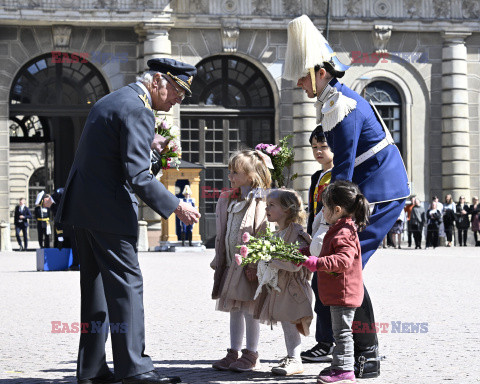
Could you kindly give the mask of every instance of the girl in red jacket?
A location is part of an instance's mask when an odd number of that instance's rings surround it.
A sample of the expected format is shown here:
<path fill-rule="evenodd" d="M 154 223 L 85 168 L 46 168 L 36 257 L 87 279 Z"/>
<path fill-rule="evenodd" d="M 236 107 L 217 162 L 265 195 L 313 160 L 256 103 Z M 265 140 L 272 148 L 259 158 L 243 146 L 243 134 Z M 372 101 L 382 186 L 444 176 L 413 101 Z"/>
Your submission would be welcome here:
<path fill-rule="evenodd" d="M 324 218 L 331 225 L 323 240 L 322 250 L 319 256 L 311 256 L 303 264 L 310 270 L 317 273 L 319 296 L 323 304 L 330 307 L 333 333 L 336 345 L 333 351 L 332 366 L 320 372 L 317 382 L 322 384 L 337 383 L 356 383 L 354 372 L 354 346 L 352 328 L 352 323 L 356 308 L 362 304 L 363 298 L 362 264 L 361 249 L 357 231 L 361 231 L 366 225 L 369 214 L 369 204 L 355 183 L 342 180 L 337 180 L 326 188 L 322 195 Z"/>

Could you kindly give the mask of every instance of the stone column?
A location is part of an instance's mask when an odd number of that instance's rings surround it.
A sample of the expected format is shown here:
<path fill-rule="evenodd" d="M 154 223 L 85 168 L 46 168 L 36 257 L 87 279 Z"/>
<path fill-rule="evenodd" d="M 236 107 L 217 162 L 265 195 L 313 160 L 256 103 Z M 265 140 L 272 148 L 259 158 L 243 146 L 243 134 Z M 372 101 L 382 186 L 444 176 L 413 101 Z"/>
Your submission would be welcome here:
<path fill-rule="evenodd" d="M 309 140 L 310 135 L 316 126 L 316 109 L 314 106 L 315 99 L 309 99 L 301 88 L 296 88 L 291 91 L 293 100 L 293 142 L 295 153 L 295 161 L 293 167 L 293 172 L 298 174 L 298 178 L 293 182 L 293 188 L 302 194 L 304 202 L 308 204 L 308 191 L 311 180 L 311 175 L 315 172 L 320 169 L 320 165 L 314 160 Z"/>
<path fill-rule="evenodd" d="M 469 127 L 467 67 L 467 51 L 464 40 L 472 33 L 442 32 L 444 42 L 442 52 L 442 182 L 443 196 L 448 193 L 452 193 L 454 201 L 458 201 L 459 195 L 470 195 L 470 174 Z"/>
<path fill-rule="evenodd" d="M 10 191 L 9 174 L 9 137 L 8 114 L 9 90 L 7 86 L 11 80 L 8 76 L 4 75 L 0 76 L 0 89 L 3 89 L 0 93 L 0 171 L 0 222 L 10 222 L 10 206 L 9 195 Z"/>
<path fill-rule="evenodd" d="M 145 32 L 145 39 L 143 48 L 144 60 L 144 68 L 148 68 L 146 64 L 149 59 L 154 58 L 167 57 L 171 57 L 172 50 L 171 49 L 171 42 L 169 38 L 169 29 L 155 23 L 151 24 L 148 23 L 143 25 Z"/>

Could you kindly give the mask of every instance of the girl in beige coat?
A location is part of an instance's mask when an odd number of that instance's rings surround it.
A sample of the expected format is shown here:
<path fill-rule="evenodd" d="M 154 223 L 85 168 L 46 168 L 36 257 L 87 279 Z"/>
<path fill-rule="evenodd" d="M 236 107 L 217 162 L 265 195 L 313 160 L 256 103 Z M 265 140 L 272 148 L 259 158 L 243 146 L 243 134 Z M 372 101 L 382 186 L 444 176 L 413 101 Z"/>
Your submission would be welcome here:
<path fill-rule="evenodd" d="M 313 274 L 301 265 L 297 265 L 290 262 L 273 259 L 267 263 L 260 260 L 258 268 L 261 273 L 265 264 L 269 264 L 265 268 L 273 269 L 278 277 L 262 288 L 263 290 L 256 302 L 254 317 L 265 323 L 270 324 L 280 321 L 284 332 L 287 354 L 271 372 L 277 375 L 290 375 L 302 373 L 303 367 L 300 356 L 301 348 L 301 334 L 307 336 L 309 332 L 309 327 L 313 317 L 312 304 L 312 290 L 309 281 Z M 275 235 L 283 238 L 285 242 L 292 243 L 298 242 L 298 247 L 302 248 L 310 244 L 311 238 L 303 229 L 302 225 L 305 221 L 306 215 L 301 198 L 296 191 L 284 189 L 279 189 L 271 191 L 267 197 L 267 205 L 266 209 L 268 222 L 277 222 L 278 229 Z"/>
<path fill-rule="evenodd" d="M 232 189 L 221 194 L 216 206 L 216 226 L 217 232 L 215 250 L 215 257 L 211 265 L 215 270 L 212 298 L 217 300 L 217 310 L 230 312 L 230 347 L 227 351 L 227 355 L 222 359 L 213 363 L 212 368 L 219 370 L 231 370 L 243 372 L 257 369 L 259 365 L 257 348 L 259 337 L 259 321 L 253 318 L 253 313 L 255 305 L 254 294 L 258 285 L 256 274 L 256 265 L 239 266 L 235 261 L 235 254 L 239 253 L 237 246 L 243 244 L 242 235 L 246 232 L 252 235 L 265 231 L 268 224 L 266 219 L 265 204 L 266 189 L 271 185 L 271 176 L 266 164 L 271 165 L 270 159 L 260 152 L 251 150 L 243 150 L 233 154 L 229 161 L 229 178 Z M 237 358 L 243 344 L 243 337 L 246 330 L 246 349 L 242 349 L 242 357 Z"/>

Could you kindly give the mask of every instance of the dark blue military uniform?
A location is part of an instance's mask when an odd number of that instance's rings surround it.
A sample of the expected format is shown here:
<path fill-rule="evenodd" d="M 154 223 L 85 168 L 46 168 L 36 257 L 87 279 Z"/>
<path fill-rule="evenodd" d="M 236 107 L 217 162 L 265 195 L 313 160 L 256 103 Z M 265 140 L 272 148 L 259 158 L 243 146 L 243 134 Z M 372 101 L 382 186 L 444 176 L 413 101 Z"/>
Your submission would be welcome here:
<path fill-rule="evenodd" d="M 35 216 L 37 223 L 37 228 L 38 240 L 40 248 L 50 248 L 50 209 L 43 206 L 43 199 L 40 205 L 36 206 L 34 210 Z"/>
<path fill-rule="evenodd" d="M 366 160 L 359 165 L 355 167 L 355 159 L 369 150 L 386 138 L 386 134 L 371 105 L 362 97 L 344 85 L 334 79 L 328 84 L 335 88 L 345 96 L 356 101 L 356 107 L 330 130 L 325 132 L 328 143 L 334 155 L 334 164 L 331 182 L 338 180 L 349 180 L 356 183 L 370 203 L 376 203 L 366 228 L 358 234 L 362 252 L 362 261 L 363 267 L 376 250 L 395 222 L 403 209 L 406 199 L 410 194 L 408 179 L 402 159 L 397 147 L 393 144 L 388 145 L 375 154 L 365 156 Z M 354 333 L 356 372 L 358 377 L 375 377 L 379 372 L 378 340 L 376 333 Z M 354 322 L 371 325 L 375 322 L 373 309 L 368 292 L 364 288 L 364 299 L 361 307 L 357 308 L 355 313 Z"/>
<path fill-rule="evenodd" d="M 362 248 L 362 262 L 364 267 L 395 222 L 403 209 L 406 199 L 410 194 L 407 174 L 400 154 L 397 147 L 391 144 L 378 152 L 356 167 L 354 163 L 356 157 L 366 152 L 384 139 L 386 135 L 371 106 L 365 99 L 344 85 L 334 79 L 329 83 L 343 94 L 357 102 L 356 108 L 331 130 L 324 133 L 334 156 L 334 165 L 331 182 L 338 180 L 347 180 L 355 182 L 370 203 L 375 203 L 375 207 L 371 215 L 367 228 L 359 234 L 360 243 Z"/>
<path fill-rule="evenodd" d="M 164 218 L 168 218 L 179 204 L 179 199 L 172 194 L 150 172 L 150 150 L 154 135 L 155 118 L 149 103 L 149 95 L 138 84 L 130 84 L 104 97 L 95 104 L 88 116 L 65 188 L 65 195 L 58 208 L 57 220 L 74 226 L 81 266 L 81 323 L 114 324 L 124 331 L 114 332 L 111 327 L 111 338 L 116 378 L 126 378 L 154 370 L 152 360 L 145 353 L 143 293 L 143 281 L 137 254 L 138 221 L 137 217 L 138 203 L 135 194 Z M 105 354 L 106 332 L 89 332 L 81 334 L 78 358 L 77 379 L 86 379 L 110 375 Z M 170 70 L 179 77 L 187 70 L 194 76 L 195 67 L 185 65 L 181 69 L 174 60 L 163 59 L 171 63 Z M 162 72 L 160 64 L 155 69 Z"/>

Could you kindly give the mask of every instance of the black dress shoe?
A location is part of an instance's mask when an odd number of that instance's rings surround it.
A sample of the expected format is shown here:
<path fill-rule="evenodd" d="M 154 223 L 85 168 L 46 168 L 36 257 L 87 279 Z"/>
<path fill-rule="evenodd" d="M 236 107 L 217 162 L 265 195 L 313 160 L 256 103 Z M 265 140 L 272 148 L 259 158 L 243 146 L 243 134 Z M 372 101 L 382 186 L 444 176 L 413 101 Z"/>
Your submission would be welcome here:
<path fill-rule="evenodd" d="M 155 371 L 152 371 L 123 379 L 122 382 L 124 384 L 145 384 L 176 383 L 180 383 L 181 381 L 180 377 L 175 376 L 173 377 L 167 377 L 159 374 Z"/>
<path fill-rule="evenodd" d="M 115 378 L 113 374 L 112 374 L 104 376 L 95 378 L 88 379 L 78 380 L 77 381 L 78 384 L 108 384 L 119 383 L 122 381 L 120 380 Z"/>

